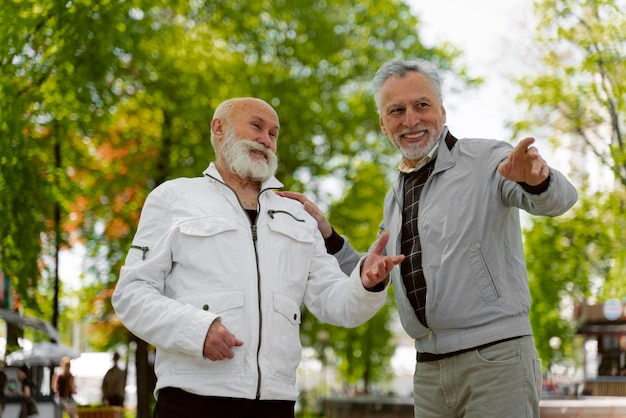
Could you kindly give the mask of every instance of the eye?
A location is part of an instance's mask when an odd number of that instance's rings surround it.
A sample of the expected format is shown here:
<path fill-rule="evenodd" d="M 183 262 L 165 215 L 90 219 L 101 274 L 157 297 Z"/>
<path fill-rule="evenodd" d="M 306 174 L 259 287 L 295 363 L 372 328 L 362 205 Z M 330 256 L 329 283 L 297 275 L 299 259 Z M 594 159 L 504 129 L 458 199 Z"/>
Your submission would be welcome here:
<path fill-rule="evenodd" d="M 390 115 L 395 115 L 402 114 L 404 110 L 403 108 L 393 108 L 388 111 L 389 116 Z"/>

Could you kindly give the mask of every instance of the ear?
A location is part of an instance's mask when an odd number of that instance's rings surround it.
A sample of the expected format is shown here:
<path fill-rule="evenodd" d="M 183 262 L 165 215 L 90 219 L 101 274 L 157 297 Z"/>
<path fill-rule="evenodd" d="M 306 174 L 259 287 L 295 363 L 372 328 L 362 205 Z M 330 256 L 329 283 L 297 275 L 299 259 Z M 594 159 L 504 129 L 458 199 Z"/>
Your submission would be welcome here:
<path fill-rule="evenodd" d="M 384 125 L 383 119 L 381 116 L 379 119 L 379 123 L 381 130 L 384 135 L 388 136 L 387 134 L 387 130 Z"/>
<path fill-rule="evenodd" d="M 214 135 L 220 139 L 223 135 L 224 127 L 221 120 L 222 119 L 216 118 L 211 121 L 211 130 Z"/>

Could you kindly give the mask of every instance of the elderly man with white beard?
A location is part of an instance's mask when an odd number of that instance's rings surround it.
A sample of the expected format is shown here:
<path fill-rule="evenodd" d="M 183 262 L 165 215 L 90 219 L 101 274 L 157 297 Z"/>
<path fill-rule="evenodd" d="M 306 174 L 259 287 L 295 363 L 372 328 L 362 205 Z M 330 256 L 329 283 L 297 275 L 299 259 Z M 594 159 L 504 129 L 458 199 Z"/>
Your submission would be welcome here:
<path fill-rule="evenodd" d="M 336 259 L 328 253 L 316 221 L 298 202 L 273 193 L 283 186 L 274 176 L 277 165 L 276 149 L 279 132 L 279 119 L 274 109 L 263 100 L 248 97 L 227 100 L 218 106 L 211 123 L 211 141 L 217 156 L 201 177 L 172 179 L 155 188 L 146 200 L 135 236 L 112 299 L 117 316 L 131 332 L 156 347 L 155 371 L 157 376 L 155 418 L 202 417 L 256 417 L 293 418 L 296 397 L 296 370 L 301 358 L 300 329 L 302 303 L 321 321 L 340 326 L 355 327 L 370 319 L 384 303 L 390 271 L 404 259 L 404 255 L 386 256 L 381 254 L 389 237 L 384 232 L 349 276 L 342 272 Z"/>

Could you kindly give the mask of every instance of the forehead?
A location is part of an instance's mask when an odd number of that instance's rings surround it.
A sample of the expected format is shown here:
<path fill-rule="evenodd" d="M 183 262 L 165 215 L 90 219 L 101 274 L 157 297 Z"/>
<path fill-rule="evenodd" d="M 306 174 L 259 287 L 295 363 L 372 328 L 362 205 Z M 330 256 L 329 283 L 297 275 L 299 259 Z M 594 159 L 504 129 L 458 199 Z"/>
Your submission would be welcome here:
<path fill-rule="evenodd" d="M 384 108 L 393 104 L 407 104 L 419 99 L 428 99 L 437 103 L 439 102 L 436 92 L 427 78 L 422 74 L 415 72 L 409 72 L 403 76 L 392 76 L 386 80 L 382 87 L 380 96 L 381 100 L 381 106 Z"/>
<path fill-rule="evenodd" d="M 252 119 L 264 122 L 277 127 L 279 126 L 279 121 L 278 116 L 274 109 L 265 102 L 258 100 L 248 100 L 237 103 L 235 111 L 235 119 L 242 121 L 247 121 Z"/>

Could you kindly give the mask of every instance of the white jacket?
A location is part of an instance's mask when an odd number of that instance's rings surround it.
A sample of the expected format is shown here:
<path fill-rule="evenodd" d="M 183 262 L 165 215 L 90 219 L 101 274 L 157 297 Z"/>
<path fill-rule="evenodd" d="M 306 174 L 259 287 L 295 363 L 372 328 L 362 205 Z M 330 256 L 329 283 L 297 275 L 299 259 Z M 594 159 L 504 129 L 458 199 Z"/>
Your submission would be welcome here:
<path fill-rule="evenodd" d="M 154 189 L 146 200 L 136 234 L 111 301 L 119 318 L 130 331 L 157 348 L 155 367 L 157 378 L 155 397 L 161 387 L 175 387 L 200 395 L 269 400 L 293 400 L 297 399 L 296 370 L 301 358 L 300 329 L 302 302 L 321 321 L 348 327 L 358 326 L 373 316 L 384 303 L 387 292 L 369 292 L 362 285 L 358 265 L 349 278 L 342 273 L 335 258 L 328 254 L 314 219 L 306 213 L 299 202 L 276 195 L 272 190 L 283 186 L 275 177 L 264 183 L 259 197 L 257 222 L 253 225 L 233 190 L 223 182 L 213 163 L 201 177 L 171 180 Z M 218 316 L 226 328 L 245 344 L 234 348 L 235 356 L 231 360 L 212 361 L 203 357 L 203 344 L 210 325 Z"/>

